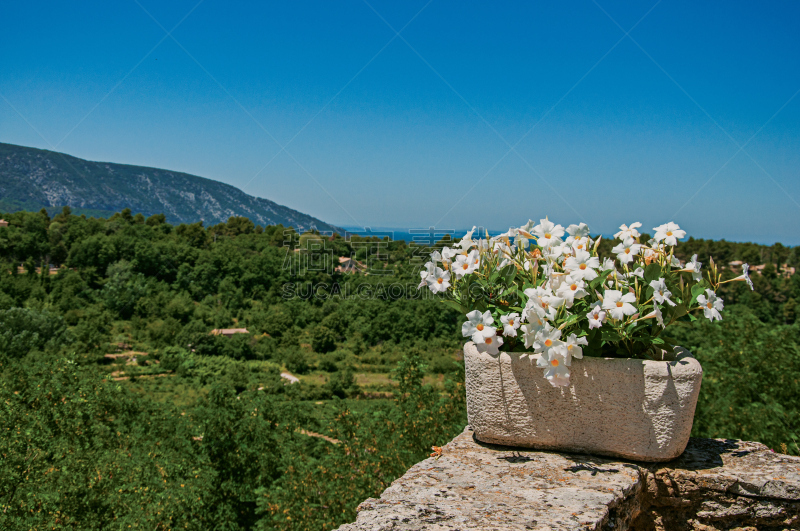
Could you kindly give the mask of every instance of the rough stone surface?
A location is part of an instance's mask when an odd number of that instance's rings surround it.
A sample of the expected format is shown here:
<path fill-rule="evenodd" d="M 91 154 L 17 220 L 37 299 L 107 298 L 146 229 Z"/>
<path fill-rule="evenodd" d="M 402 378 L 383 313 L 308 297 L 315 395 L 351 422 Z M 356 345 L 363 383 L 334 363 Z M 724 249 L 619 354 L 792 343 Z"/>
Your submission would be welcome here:
<path fill-rule="evenodd" d="M 357 522 L 340 526 L 339 531 L 498 530 L 747 530 L 771 530 L 800 529 L 800 458 L 776 454 L 760 443 L 713 439 L 691 439 L 684 454 L 673 462 L 658 464 L 633 463 L 584 455 L 537 451 L 485 444 L 476 440 L 472 431 L 468 428 L 444 447 L 440 458 L 429 458 L 415 465 L 383 492 L 380 499 L 368 499 L 360 505 Z"/>
<path fill-rule="evenodd" d="M 535 365 L 539 356 L 520 353 L 500 353 L 499 357 L 479 352 L 472 342 L 464 347 L 468 418 L 477 438 L 483 442 L 532 448 L 582 452 L 646 461 L 667 461 L 680 455 L 688 442 L 702 377 L 702 368 L 687 350 L 681 350 L 673 361 L 589 358 L 572 360 L 570 387 L 553 387 L 543 376 L 543 370 Z"/>

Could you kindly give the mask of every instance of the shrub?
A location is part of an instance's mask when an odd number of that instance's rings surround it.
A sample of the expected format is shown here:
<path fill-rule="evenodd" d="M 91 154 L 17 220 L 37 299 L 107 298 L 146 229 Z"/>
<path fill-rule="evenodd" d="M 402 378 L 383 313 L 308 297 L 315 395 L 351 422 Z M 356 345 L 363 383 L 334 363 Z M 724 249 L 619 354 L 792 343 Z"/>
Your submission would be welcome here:
<path fill-rule="evenodd" d="M 347 367 L 332 374 L 325 386 L 327 391 L 332 395 L 341 398 L 347 398 L 357 396 L 360 392 L 360 388 L 357 383 L 353 372 L 351 368 Z"/>
<path fill-rule="evenodd" d="M 177 347 L 167 347 L 159 354 L 160 368 L 169 371 L 176 371 L 181 364 L 189 357 L 189 352 L 184 349 Z"/>
<path fill-rule="evenodd" d="M 306 374 L 310 368 L 308 358 L 305 352 L 299 349 L 292 349 L 285 352 L 283 359 L 284 363 L 289 371 L 299 374 Z"/>

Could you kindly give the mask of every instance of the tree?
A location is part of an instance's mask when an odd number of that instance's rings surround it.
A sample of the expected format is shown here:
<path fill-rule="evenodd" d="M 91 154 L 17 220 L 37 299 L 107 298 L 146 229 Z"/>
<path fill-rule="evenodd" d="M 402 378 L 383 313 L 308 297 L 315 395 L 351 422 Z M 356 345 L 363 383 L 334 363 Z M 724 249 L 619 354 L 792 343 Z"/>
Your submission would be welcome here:
<path fill-rule="evenodd" d="M 321 325 L 315 328 L 312 338 L 312 347 L 315 352 L 324 353 L 334 350 L 336 346 L 336 336 L 334 332 L 325 326 Z"/>
<path fill-rule="evenodd" d="M 191 246 L 197 248 L 203 248 L 207 241 L 207 235 L 202 222 L 198 222 L 190 225 L 182 224 L 177 227 L 175 232 L 179 237 Z"/>
<path fill-rule="evenodd" d="M 63 346 L 69 344 L 72 340 L 64 321 L 60 316 L 48 312 L 25 308 L 11 308 L 6 310 L 0 310 L 0 355 L 5 355 L 12 358 L 20 358 L 32 351 L 54 351 Z"/>
<path fill-rule="evenodd" d="M 136 304 L 146 293 L 147 289 L 144 276 L 138 273 L 134 273 L 132 264 L 125 260 L 121 260 L 109 266 L 107 273 L 108 279 L 102 290 L 102 297 L 107 307 L 118 314 L 123 319 L 128 319 L 133 315 Z"/>

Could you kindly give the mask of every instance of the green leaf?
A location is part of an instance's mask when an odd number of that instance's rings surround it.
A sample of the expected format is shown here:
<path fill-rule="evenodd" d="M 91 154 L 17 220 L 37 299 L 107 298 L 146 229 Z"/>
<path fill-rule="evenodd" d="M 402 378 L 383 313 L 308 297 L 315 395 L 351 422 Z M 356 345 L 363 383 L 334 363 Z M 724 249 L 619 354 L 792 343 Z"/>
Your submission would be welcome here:
<path fill-rule="evenodd" d="M 563 330 L 575 323 L 581 318 L 581 315 L 577 314 L 573 314 L 560 325 L 559 328 Z"/>
<path fill-rule="evenodd" d="M 654 263 L 645 267 L 644 273 L 644 277 L 645 283 L 649 284 L 652 280 L 657 280 L 662 277 L 661 272 L 662 274 L 661 265 Z"/>
<path fill-rule="evenodd" d="M 614 270 L 610 269 L 604 271 L 599 274 L 597 278 L 593 279 L 589 284 L 590 288 L 595 289 L 602 284 L 613 271 Z"/>
<path fill-rule="evenodd" d="M 635 328 L 641 324 L 642 323 L 637 323 L 636 322 L 629 324 L 626 328 L 626 332 L 629 336 L 632 333 Z"/>
<path fill-rule="evenodd" d="M 692 286 L 691 291 L 693 297 L 692 301 L 694 302 L 697 298 L 700 295 L 704 293 L 705 287 L 705 282 L 703 281 L 704 282 L 699 282 L 696 284 Z"/>
<path fill-rule="evenodd" d="M 514 264 L 509 264 L 500 270 L 500 276 L 503 277 L 506 282 L 510 284 L 514 279 L 516 275 L 517 269 Z"/>
<path fill-rule="evenodd" d="M 446 305 L 460 312 L 461 313 L 465 314 L 468 312 L 465 312 L 461 305 L 457 302 L 453 300 L 450 300 L 444 299 L 440 301 L 442 302 Z"/>

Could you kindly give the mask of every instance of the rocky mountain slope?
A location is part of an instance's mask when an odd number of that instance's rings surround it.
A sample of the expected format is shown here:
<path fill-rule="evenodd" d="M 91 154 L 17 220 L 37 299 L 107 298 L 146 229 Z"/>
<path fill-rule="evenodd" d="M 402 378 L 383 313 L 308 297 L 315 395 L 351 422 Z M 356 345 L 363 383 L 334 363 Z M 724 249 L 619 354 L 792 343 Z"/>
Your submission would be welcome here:
<path fill-rule="evenodd" d="M 228 184 L 184 173 L 148 167 L 89 161 L 56 152 L 8 144 L 0 143 L 0 210 L 36 210 L 68 205 L 77 213 L 106 216 L 126 208 L 145 215 L 164 213 L 170 223 L 193 223 L 202 220 L 206 226 L 226 221 L 230 216 L 244 216 L 261 225 L 282 224 L 300 231 L 315 228 L 321 231 L 343 231 L 337 227 L 269 200 L 251 196 Z"/>

